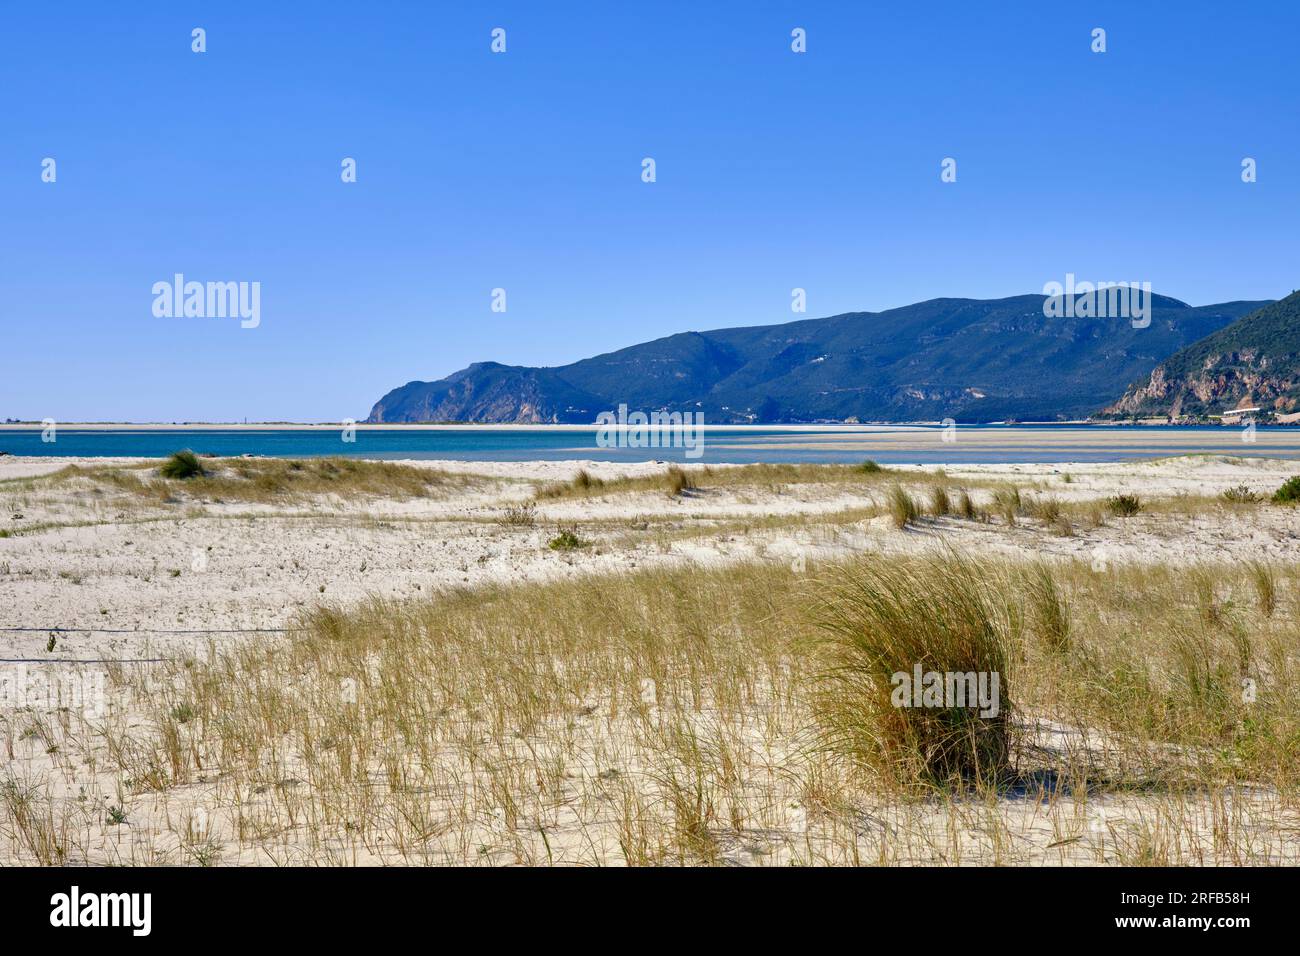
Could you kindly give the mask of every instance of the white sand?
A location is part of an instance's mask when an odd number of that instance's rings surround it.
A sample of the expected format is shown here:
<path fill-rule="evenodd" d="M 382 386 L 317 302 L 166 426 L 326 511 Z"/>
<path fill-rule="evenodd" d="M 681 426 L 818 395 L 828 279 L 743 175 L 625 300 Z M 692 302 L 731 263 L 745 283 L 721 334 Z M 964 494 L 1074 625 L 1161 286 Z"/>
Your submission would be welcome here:
<path fill-rule="evenodd" d="M 298 612 L 319 603 L 428 594 L 436 588 L 629 569 L 650 564 L 764 559 L 829 558 L 860 551 L 904 552 L 946 544 L 992 554 L 1054 556 L 1123 562 L 1247 559 L 1300 560 L 1300 528 L 1292 508 L 1250 509 L 1211 508 L 1195 515 L 1150 513 L 1060 538 L 1028 521 L 1015 528 L 943 518 L 900 533 L 886 519 L 852 520 L 853 511 L 879 504 L 888 483 L 798 485 L 708 489 L 677 499 L 656 491 L 539 502 L 535 527 L 505 527 L 498 522 L 508 507 L 533 497 L 534 482 L 569 479 L 580 467 L 605 479 L 662 471 L 656 463 L 415 461 L 408 464 L 479 475 L 496 480 L 446 497 L 397 502 L 324 500 L 283 504 L 145 504 L 2 483 L 63 468 L 70 459 L 0 457 L 0 526 L 18 533 L 0 540 L 0 627 L 142 629 L 283 627 Z M 1150 501 L 1205 494 L 1242 484 L 1267 495 L 1300 467 L 1300 462 L 1200 457 L 1149 462 L 948 466 L 952 483 L 1003 478 L 1067 501 L 1095 500 L 1127 490 Z M 69 635 L 63 642 L 71 653 L 142 653 L 146 642 L 129 635 Z M 546 547 L 559 524 L 579 521 L 595 547 L 564 553 Z M 0 635 L 0 656 L 25 656 L 45 635 Z M 27 534 L 23 528 L 53 525 Z"/>

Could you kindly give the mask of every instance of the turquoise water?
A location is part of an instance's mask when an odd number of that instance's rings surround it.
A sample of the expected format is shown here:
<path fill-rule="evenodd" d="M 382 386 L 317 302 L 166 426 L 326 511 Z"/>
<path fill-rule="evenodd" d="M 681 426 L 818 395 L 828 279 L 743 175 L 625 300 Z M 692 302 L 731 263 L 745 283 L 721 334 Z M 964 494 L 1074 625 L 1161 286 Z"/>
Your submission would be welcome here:
<path fill-rule="evenodd" d="M 1254 444 L 1235 444 L 1236 430 L 1213 426 L 1180 428 L 1127 426 L 962 426 L 959 434 L 984 433 L 982 443 L 943 444 L 938 426 L 919 434 L 922 445 L 933 435 L 933 449 L 895 449 L 867 432 L 842 432 L 715 429 L 706 432 L 702 456 L 690 458 L 682 448 L 598 448 L 595 431 L 556 431 L 532 428 L 465 430 L 357 430 L 354 443 L 342 442 L 342 430 L 228 430 L 199 428 L 167 431 L 58 428 L 54 442 L 43 442 L 40 428 L 0 431 L 0 450 L 14 455 L 96 457 L 163 457 L 181 448 L 223 456 L 317 457 L 334 455 L 375 458 L 488 460 L 587 459 L 612 461 L 785 462 L 854 462 L 870 457 L 884 463 L 1100 461 L 1209 452 L 1251 456 L 1297 457 L 1296 429 L 1258 427 Z M 1039 450 L 1021 443 L 998 449 L 995 433 L 1009 429 L 1071 432 L 1069 441 Z M 826 447 L 848 441 L 862 446 L 852 452 Z M 1157 448 L 1143 439 L 1157 432 L 1165 439 Z M 794 441 L 807 446 L 795 449 L 774 447 Z M 1089 440 L 1111 432 L 1105 444 Z"/>

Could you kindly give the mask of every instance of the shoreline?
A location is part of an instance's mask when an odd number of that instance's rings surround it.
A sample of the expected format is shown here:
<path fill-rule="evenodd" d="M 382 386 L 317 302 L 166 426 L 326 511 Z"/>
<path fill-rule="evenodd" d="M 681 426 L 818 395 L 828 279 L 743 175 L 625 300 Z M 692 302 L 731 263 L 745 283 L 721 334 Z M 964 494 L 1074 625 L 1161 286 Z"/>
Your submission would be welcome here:
<path fill-rule="evenodd" d="M 334 422 L 292 423 L 60 423 L 55 426 L 60 430 L 97 431 L 336 431 L 345 426 Z M 631 428 L 655 430 L 681 430 L 683 426 L 633 426 L 621 425 L 530 423 L 359 423 L 349 426 L 358 431 L 491 431 L 532 430 L 556 432 L 595 432 L 602 429 L 618 431 Z M 832 432 L 881 430 L 886 431 L 941 427 L 941 422 L 929 423 L 847 425 L 835 424 L 799 425 L 751 425 L 703 424 L 690 426 L 690 430 L 804 431 L 808 430 Z M 0 423 L 0 431 L 40 431 L 43 424 L 37 423 Z"/>
<path fill-rule="evenodd" d="M 170 423 L 159 422 L 56 422 L 59 430 L 92 431 L 330 431 L 345 427 L 342 422 L 275 422 L 253 423 L 203 422 Z M 655 425 L 544 423 L 357 423 L 347 426 L 359 431 L 489 431 L 595 432 L 601 430 L 680 430 L 685 426 Z M 1121 429 L 1241 429 L 1240 421 L 1192 423 L 1067 420 L 1050 421 L 958 423 L 956 427 L 962 430 L 1032 428 L 1103 430 Z M 889 432 L 927 430 L 944 427 L 943 421 L 919 421 L 915 422 L 867 423 L 749 424 L 707 423 L 689 426 L 691 430 L 761 431 L 766 432 Z M 0 431 L 39 431 L 44 427 L 42 422 L 0 422 Z M 1298 422 L 1283 424 L 1256 424 L 1257 429 L 1285 431 L 1300 426 Z"/>

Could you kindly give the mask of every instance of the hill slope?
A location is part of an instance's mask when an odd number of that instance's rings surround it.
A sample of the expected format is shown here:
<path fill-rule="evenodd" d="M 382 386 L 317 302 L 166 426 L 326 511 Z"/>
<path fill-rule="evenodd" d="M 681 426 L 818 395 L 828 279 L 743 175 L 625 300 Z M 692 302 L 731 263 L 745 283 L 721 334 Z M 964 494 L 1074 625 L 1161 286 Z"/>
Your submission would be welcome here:
<path fill-rule="evenodd" d="M 853 313 L 776 325 L 681 333 L 559 367 L 542 369 L 479 363 L 436 382 L 411 382 L 388 393 L 375 404 L 368 421 L 593 422 L 598 413 L 625 403 L 633 410 L 701 411 L 709 422 L 911 421 L 950 418 L 962 421 L 1083 417 L 1176 351 L 1217 330 L 1262 304 L 1241 302 L 1195 308 L 1174 299 L 1154 295 L 1150 327 L 1135 330 L 1128 318 L 1046 318 L 1041 295 L 1027 295 L 995 300 L 939 299 L 878 313 Z"/>
<path fill-rule="evenodd" d="M 1300 411 L 1300 293 L 1294 293 L 1284 299 L 1267 305 L 1182 349 L 1159 364 L 1147 379 L 1130 387 L 1120 400 L 1104 410 L 1102 415 L 1123 416 L 1193 418 L 1251 406 L 1281 415 Z"/>

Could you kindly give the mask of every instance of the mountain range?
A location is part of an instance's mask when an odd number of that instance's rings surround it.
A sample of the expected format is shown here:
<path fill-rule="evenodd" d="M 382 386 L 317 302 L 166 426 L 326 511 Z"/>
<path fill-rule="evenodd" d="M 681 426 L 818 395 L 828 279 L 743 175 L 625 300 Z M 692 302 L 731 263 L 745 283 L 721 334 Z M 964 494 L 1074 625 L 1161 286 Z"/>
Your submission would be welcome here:
<path fill-rule="evenodd" d="M 593 423 L 598 414 L 625 404 L 633 411 L 702 412 L 709 423 L 825 422 L 1059 420 L 1086 417 L 1124 395 L 1131 384 L 1146 380 L 1161 363 L 1264 306 L 1265 302 L 1239 301 L 1196 307 L 1172 298 L 1151 294 L 1150 325 L 1137 329 L 1129 318 L 1047 317 L 1042 294 L 990 300 L 936 299 L 881 312 L 857 312 L 780 324 L 680 333 L 556 367 L 528 367 L 479 362 L 436 381 L 412 381 L 385 394 L 373 407 L 368 422 Z"/>

